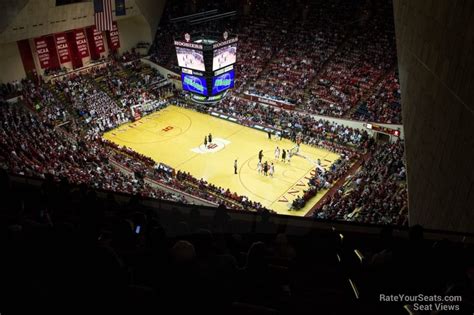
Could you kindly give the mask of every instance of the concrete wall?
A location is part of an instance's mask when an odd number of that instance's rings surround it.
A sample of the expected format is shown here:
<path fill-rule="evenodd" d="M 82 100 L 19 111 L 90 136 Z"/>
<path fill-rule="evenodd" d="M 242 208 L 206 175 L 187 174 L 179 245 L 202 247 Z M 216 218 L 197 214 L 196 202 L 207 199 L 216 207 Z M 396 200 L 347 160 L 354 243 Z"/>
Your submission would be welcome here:
<path fill-rule="evenodd" d="M 120 40 L 120 44 L 119 53 L 124 53 L 122 52 L 128 51 L 136 46 L 138 42 L 145 42 L 152 43 L 153 37 L 147 22 L 144 17 L 140 15 L 118 21 L 118 25 Z"/>
<path fill-rule="evenodd" d="M 0 83 L 6 83 L 12 81 L 21 79 L 26 76 L 17 44 L 16 42 L 12 42 L 14 43 L 2 44 L 0 46 L 0 59 L 1 63 L 0 78 Z"/>
<path fill-rule="evenodd" d="M 41 36 L 89 26 L 94 24 L 94 19 L 93 2 L 85 2 L 59 6 L 55 6 L 56 0 L 29 0 L 28 2 L 8 24 L 0 34 L 0 43 L 10 42 L 37 37 Z M 113 16 L 113 20 L 120 20 L 136 16 L 141 14 L 134 0 L 126 0 L 125 5 L 127 9 L 125 16 Z M 116 1 L 112 1 L 113 9 Z"/>
<path fill-rule="evenodd" d="M 28 2 L 28 0 L 4 0 L 0 1 L 0 33 L 4 31 L 10 24 L 13 21 L 17 15 L 24 7 Z"/>
<path fill-rule="evenodd" d="M 147 22 L 153 39 L 157 29 L 165 6 L 166 0 L 135 0 L 136 5 Z"/>
<path fill-rule="evenodd" d="M 406 151 L 409 197 L 409 214 L 410 224 L 420 224 L 428 228 L 470 232 L 474 231 L 474 59 L 474 1 L 468 0 L 394 0 L 394 9 L 400 74 L 403 116 L 406 140 Z"/>
<path fill-rule="evenodd" d="M 37 73 L 41 74 L 45 71 L 40 68 L 34 45 L 33 38 L 41 36 L 89 26 L 94 24 L 93 11 L 93 5 L 91 1 L 59 6 L 55 6 L 56 0 L 22 0 L 17 2 L 5 0 L 0 5 L 2 20 L 0 24 L 0 48 L 4 48 L 0 52 L 0 67 L 2 71 L 0 75 L 0 80 L 5 83 L 25 76 L 19 53 L 15 43 L 20 40 L 29 38 Z M 125 0 L 126 16 L 113 16 L 118 24 L 121 46 L 118 52 L 122 53 L 136 46 L 138 42 L 145 42 L 152 43 L 160 18 L 164 8 L 165 0 Z M 63 67 L 72 68 L 71 63 L 60 65 Z M 86 65 L 90 58 L 85 58 L 82 62 Z M 115 1 L 112 1 L 114 11 Z"/>

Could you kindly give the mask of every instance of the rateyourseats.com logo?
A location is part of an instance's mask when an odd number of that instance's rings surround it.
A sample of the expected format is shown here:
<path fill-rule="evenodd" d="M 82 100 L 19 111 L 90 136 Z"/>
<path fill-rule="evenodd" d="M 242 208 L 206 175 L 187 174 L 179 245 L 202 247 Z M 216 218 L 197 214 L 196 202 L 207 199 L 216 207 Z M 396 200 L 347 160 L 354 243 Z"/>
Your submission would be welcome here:
<path fill-rule="evenodd" d="M 401 302 L 406 304 L 406 307 L 413 311 L 459 311 L 462 300 L 462 296 L 450 295 L 443 296 L 441 295 L 426 295 L 422 294 L 414 295 L 399 294 L 393 295 L 380 294 L 378 299 L 382 302 Z"/>

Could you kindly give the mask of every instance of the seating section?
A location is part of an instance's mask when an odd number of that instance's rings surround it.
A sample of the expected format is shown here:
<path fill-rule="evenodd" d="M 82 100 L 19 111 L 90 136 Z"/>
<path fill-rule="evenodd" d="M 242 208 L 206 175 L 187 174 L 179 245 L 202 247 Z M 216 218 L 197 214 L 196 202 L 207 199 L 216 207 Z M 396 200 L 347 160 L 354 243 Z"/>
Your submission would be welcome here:
<path fill-rule="evenodd" d="M 358 171 L 350 180 L 325 202 L 321 206 L 320 211 L 315 213 L 316 217 L 322 219 L 343 220 L 367 223 L 401 225 L 406 224 L 408 210 L 407 203 L 406 171 L 402 161 L 404 149 L 403 142 L 399 142 L 392 144 L 386 144 L 378 147 L 370 151 L 369 156 L 362 164 L 361 168 Z"/>
<path fill-rule="evenodd" d="M 3 106 L 0 110 L 0 117 L 2 122 L 1 131 L 1 140 L 2 144 L 0 158 L 2 166 L 14 174 L 43 178 L 51 176 L 57 180 L 65 180 L 70 183 L 81 184 L 96 188 L 159 198 L 169 199 L 169 195 L 151 187 L 146 183 L 138 181 L 131 176 L 117 170 L 109 164 L 108 157 L 109 153 L 106 147 L 96 142 L 85 143 L 81 138 L 70 134 L 66 134 L 61 130 L 56 131 L 41 122 L 36 116 L 21 109 Z"/>
<path fill-rule="evenodd" d="M 371 92 L 374 85 L 388 71 L 396 64 L 396 52 L 393 19 L 387 19 L 389 8 L 385 8 L 387 11 L 376 11 L 362 18 L 367 20 L 362 26 L 356 27 L 348 37 L 346 42 L 335 53 L 311 88 L 311 96 L 304 109 L 317 113 L 332 116 L 344 116 L 362 100 L 367 94 Z"/>
<path fill-rule="evenodd" d="M 379 294 L 446 295 L 462 296 L 462 301 L 445 304 L 460 306 L 463 314 L 472 313 L 472 289 L 469 278 L 474 262 L 471 244 L 423 239 L 423 229 L 417 227 L 392 233 L 392 229 L 368 228 L 368 232 L 352 232 L 343 228 L 308 228 L 264 214 L 256 216 L 203 208 L 177 206 L 165 202 L 155 205 L 149 200 L 96 191 L 46 179 L 32 186 L 0 173 L 0 188 L 5 194 L 1 204 L 0 221 L 2 256 L 0 263 L 0 287 L 3 293 L 2 309 L 9 313 L 28 313 L 31 308 L 41 312 L 64 312 L 65 307 L 76 305 L 75 310 L 94 308 L 110 312 L 133 309 L 133 314 L 198 312 L 219 312 L 236 314 L 405 314 L 404 305 L 411 302 L 383 302 Z"/>
<path fill-rule="evenodd" d="M 326 0 L 240 1 L 238 17 L 190 26 L 186 21 L 171 23 L 170 18 L 207 1 L 169 1 L 150 52 L 150 61 L 179 72 L 172 41 L 192 28 L 196 32 L 231 32 L 239 35 L 237 78 L 234 90 L 218 103 L 212 106 L 193 104 L 153 67 L 142 62 L 135 51 L 108 57 L 84 72 L 68 73 L 63 69 L 46 72 L 53 79 L 47 83 L 42 77 L 0 84 L 0 254 L 0 314 L 130 313 L 135 314 L 360 314 L 375 315 L 417 314 L 417 297 L 432 308 L 427 314 L 474 313 L 474 247 L 473 234 L 425 230 L 417 224 L 408 228 L 408 198 L 403 140 L 382 141 L 363 130 L 320 118 L 313 114 L 389 124 L 401 124 L 400 85 L 397 73 L 392 1 Z M 327 167 L 315 160 L 315 172 L 305 178 L 311 187 L 293 201 L 292 209 L 299 210 L 320 190 L 329 190 L 304 218 L 277 215 L 257 202 L 179 170 L 165 170 L 153 159 L 101 138 L 104 132 L 165 108 L 171 103 L 214 116 L 229 116 L 244 126 L 267 128 L 282 137 L 338 153 L 341 157 Z M 295 105 L 294 111 L 248 101 L 247 93 Z M 235 1 L 213 2 L 204 9 L 234 10 Z M 407 301 L 385 301 L 403 295 Z M 458 300 L 437 302 L 445 296 Z"/>
<path fill-rule="evenodd" d="M 364 149 L 368 144 L 369 137 L 366 131 L 345 126 L 341 124 L 333 123 L 326 120 L 317 120 L 313 116 L 301 112 L 281 110 L 270 106 L 265 106 L 236 97 L 231 97 L 224 100 L 211 109 L 207 108 L 208 111 L 218 111 L 225 114 L 234 116 L 247 125 L 251 125 L 257 123 L 274 128 L 281 131 L 283 136 L 295 141 L 297 135 L 301 133 L 303 142 L 312 145 L 318 145 L 337 152 L 347 152 L 355 148 Z"/>
<path fill-rule="evenodd" d="M 367 121 L 401 124 L 400 93 L 396 93 L 398 82 L 398 75 L 396 71 L 396 52 L 392 1 L 383 1 L 376 4 L 345 1 L 312 1 L 306 4 L 301 16 L 294 16 L 298 10 L 290 10 L 287 3 L 255 4 L 249 13 L 241 16 L 238 22 L 232 21 L 232 27 L 225 23 L 201 24 L 195 32 L 204 32 L 210 29 L 224 31 L 230 29 L 239 36 L 238 53 L 236 67 L 238 75 L 233 93 L 237 95 L 247 93 L 290 103 L 307 112 L 328 116 L 350 118 Z M 150 50 L 152 60 L 179 73 L 172 41 L 173 36 L 180 37 L 190 29 L 186 23 L 171 23 L 166 17 L 162 22 L 153 46 Z"/>
<path fill-rule="evenodd" d="M 387 123 L 401 124 L 400 86 L 397 72 L 392 71 L 378 84 L 376 92 L 365 101 L 360 103 L 360 106 L 352 116 L 352 118 L 359 120 L 376 121 Z"/>
<path fill-rule="evenodd" d="M 194 197 L 202 198 L 233 209 L 244 209 L 250 211 L 268 211 L 258 203 L 251 202 L 247 198 L 195 178 L 188 174 L 164 174 L 154 171 L 155 163 L 149 159 L 124 148 L 120 148 L 101 140 L 93 140 L 58 129 L 54 129 L 41 122 L 40 118 L 20 107 L 3 105 L 0 112 L 2 147 L 0 153 L 0 160 L 2 167 L 15 174 L 43 178 L 51 176 L 57 180 L 62 180 L 75 184 L 85 184 L 91 187 L 107 190 L 141 195 L 161 199 L 188 202 L 183 198 L 184 192 Z"/>
<path fill-rule="evenodd" d="M 214 111 L 233 116 L 242 124 L 250 126 L 258 124 L 278 130 L 281 136 L 295 141 L 299 136 L 304 143 L 339 153 L 343 157 L 324 172 L 318 172 L 310 181 L 312 188 L 293 202 L 293 209 L 299 209 L 319 190 L 337 186 L 338 192 L 321 203 L 316 217 L 384 224 L 406 224 L 406 184 L 403 177 L 392 182 L 391 172 L 402 172 L 403 166 L 401 158 L 402 143 L 398 144 L 398 149 L 394 151 L 390 146 L 375 146 L 367 132 L 324 120 L 318 120 L 309 114 L 299 111 L 290 111 L 257 104 L 236 96 L 228 97 L 213 107 L 200 106 L 183 102 L 169 81 L 139 61 L 120 62 L 111 59 L 107 67 L 92 68 L 86 73 L 68 75 L 49 83 L 24 80 L 18 86 L 29 110 L 23 109 L 20 104 L 2 106 L 2 119 L 4 123 L 2 139 L 5 144 L 1 155 L 5 168 L 15 174 L 39 177 L 52 176 L 58 180 L 63 178 L 71 183 L 84 183 L 97 188 L 187 202 L 195 198 L 231 209 L 269 212 L 262 205 L 230 191 L 178 171 L 174 174 L 165 173 L 156 168 L 155 162 L 126 148 L 119 147 L 101 139 L 101 134 L 133 119 L 131 108 L 140 105 L 139 112 L 145 114 L 164 108 L 171 99 L 184 106 L 210 114 Z M 360 159 L 366 159 L 371 150 L 375 150 L 380 154 L 370 155 L 370 167 L 382 165 L 389 159 L 397 162 L 397 169 L 384 173 L 385 177 L 379 178 L 361 172 L 357 174 L 370 182 L 365 189 L 375 186 L 384 188 L 376 197 L 369 192 L 369 197 L 359 201 L 358 206 L 346 207 L 345 187 L 351 187 L 354 166 Z M 350 194 L 356 196 L 362 192 L 349 189 L 347 198 L 352 205 Z M 14 129 L 4 127 L 13 124 Z M 344 211 L 338 209 L 342 204 Z"/>
<path fill-rule="evenodd" d="M 366 131 L 314 118 L 310 113 L 388 122 L 400 122 L 399 97 L 391 5 L 385 2 L 373 5 L 341 0 L 330 2 L 316 0 L 298 6 L 301 15 L 292 16 L 290 3 L 255 3 L 247 13 L 231 19 L 193 25 L 193 32 L 206 33 L 228 31 L 239 35 L 236 89 L 231 95 L 211 108 L 188 104 L 171 83 L 154 69 L 142 63 L 135 52 L 127 52 L 120 56 L 112 56 L 83 73 L 61 75 L 51 82 L 25 80 L 2 86 L 2 95 L 22 94 L 26 103 L 36 114 L 22 110 L 20 105 L 6 106 L 2 109 L 3 121 L 13 120 L 16 129 L 5 131 L 1 138 L 6 145 L 1 156 L 6 169 L 13 173 L 41 177 L 52 176 L 75 184 L 82 183 L 103 189 L 188 202 L 194 200 L 240 210 L 271 212 L 260 204 L 178 170 L 173 175 L 159 170 L 155 162 L 126 148 L 118 147 L 101 139 L 101 134 L 124 123 L 165 107 L 171 100 L 189 108 L 209 113 L 215 111 L 234 116 L 242 124 L 250 126 L 257 124 L 278 130 L 281 136 L 295 141 L 298 136 L 304 143 L 340 153 L 342 158 L 324 171 L 320 170 L 310 179 L 311 188 L 293 202 L 293 209 L 300 208 L 321 189 L 333 188 L 330 195 L 319 203 L 313 214 L 315 218 L 382 224 L 407 224 L 407 197 L 402 158 L 403 142 L 390 145 L 376 144 Z M 172 39 L 181 37 L 190 28 L 186 22 L 170 23 L 175 8 L 168 6 L 155 40 L 150 50 L 152 61 L 176 70 L 176 57 L 173 52 Z M 257 104 L 244 99 L 242 93 L 251 93 L 295 104 L 298 110 L 292 111 Z M 14 141 L 17 137 L 29 140 L 23 143 Z M 65 157 L 66 165 L 59 165 Z M 29 149 L 36 153 L 30 157 Z"/>

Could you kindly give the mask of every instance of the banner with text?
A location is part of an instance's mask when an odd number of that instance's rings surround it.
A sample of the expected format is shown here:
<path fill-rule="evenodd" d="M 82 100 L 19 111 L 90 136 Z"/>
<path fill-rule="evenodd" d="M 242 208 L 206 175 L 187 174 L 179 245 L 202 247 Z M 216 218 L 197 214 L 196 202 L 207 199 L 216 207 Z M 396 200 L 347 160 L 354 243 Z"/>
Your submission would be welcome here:
<path fill-rule="evenodd" d="M 59 58 L 59 60 L 61 64 L 66 63 L 71 61 L 70 52 L 70 48 L 69 48 L 65 33 L 58 33 L 54 35 L 54 36 L 56 44 L 56 47 Z"/>
<path fill-rule="evenodd" d="M 58 61 L 56 47 L 53 36 L 42 36 L 44 37 L 35 38 L 34 40 L 36 48 L 37 55 L 42 69 L 51 69 L 49 68 L 55 69 L 59 67 L 59 63 Z"/>
<path fill-rule="evenodd" d="M 116 50 L 120 47 L 120 42 L 119 35 L 118 26 L 116 21 L 113 22 L 113 27 L 111 31 L 107 33 L 108 45 L 110 49 L 115 51 Z"/>
<path fill-rule="evenodd" d="M 97 30 L 95 26 L 93 28 L 93 35 L 96 51 L 96 52 L 100 54 L 100 53 L 105 52 L 105 48 L 104 43 L 103 36 L 102 32 Z"/>
<path fill-rule="evenodd" d="M 98 31 L 95 27 L 96 26 L 90 26 L 86 28 L 86 30 L 87 38 L 89 46 L 89 50 L 90 54 L 92 60 L 96 60 L 100 58 L 100 53 L 105 51 L 105 49 L 102 32 Z"/>
<path fill-rule="evenodd" d="M 83 29 L 76 29 L 75 31 L 74 29 L 74 34 L 78 52 L 81 58 L 84 58 L 89 56 L 89 52 L 86 35 Z"/>

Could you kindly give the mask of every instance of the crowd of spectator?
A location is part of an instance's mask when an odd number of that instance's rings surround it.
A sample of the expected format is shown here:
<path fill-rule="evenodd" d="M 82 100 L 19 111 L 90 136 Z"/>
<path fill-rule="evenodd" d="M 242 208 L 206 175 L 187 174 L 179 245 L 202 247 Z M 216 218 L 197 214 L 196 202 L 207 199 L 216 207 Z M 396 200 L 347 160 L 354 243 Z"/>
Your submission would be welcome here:
<path fill-rule="evenodd" d="M 368 159 L 364 161 L 360 169 L 350 180 L 346 185 L 337 190 L 335 194 L 327 198 L 320 208 L 314 215 L 318 218 L 337 220 L 342 220 L 368 223 L 402 225 L 406 224 L 407 216 L 407 196 L 406 171 L 403 162 L 404 145 L 402 141 L 395 143 L 375 146 Z"/>
<path fill-rule="evenodd" d="M 63 108 L 72 113 L 82 127 L 86 130 L 89 139 L 97 139 L 100 134 L 132 119 L 131 106 L 140 106 L 134 109 L 142 114 L 154 111 L 166 104 L 166 99 L 174 93 L 174 88 L 171 83 L 154 69 L 144 65 L 139 61 L 132 61 L 125 64 L 121 63 L 119 57 L 119 62 L 109 58 L 106 67 L 92 67 L 86 72 L 65 76 L 56 80 L 52 84 L 42 84 L 39 88 L 56 91 L 57 95 L 51 94 L 51 99 L 61 104 Z"/>
<path fill-rule="evenodd" d="M 5 101 L 10 98 L 18 96 L 21 94 L 22 84 L 23 83 L 19 80 L 14 80 L 16 81 L 5 83 L 1 83 L 0 86 L 0 100 L 4 100 Z"/>
<path fill-rule="evenodd" d="M 85 73 L 67 75 L 50 82 L 23 80 L 19 86 L 28 105 L 39 112 L 39 117 L 7 106 L 4 110 L 4 120 L 12 119 L 17 122 L 12 130 L 21 130 L 22 126 L 32 129 L 34 135 L 44 129 L 43 135 L 35 140 L 51 144 L 49 149 L 36 142 L 18 142 L 19 148 L 9 138 L 23 136 L 4 133 L 4 142 L 8 145 L 3 153 L 4 165 L 15 173 L 36 176 L 49 174 L 58 178 L 64 178 L 73 183 L 88 183 L 97 188 L 168 198 L 175 201 L 184 201 L 183 193 L 234 209 L 246 209 L 256 211 L 270 211 L 261 205 L 221 187 L 216 186 L 179 171 L 175 174 L 161 171 L 153 161 L 128 149 L 114 146 L 99 139 L 102 133 L 132 119 L 130 108 L 136 105 L 149 104 L 144 114 L 165 107 L 168 103 L 167 98 L 176 96 L 173 86 L 159 73 L 132 58 L 123 64 L 120 60 L 109 59 L 106 67 L 91 68 Z M 304 143 L 321 147 L 344 156 L 325 172 L 317 172 L 310 182 L 310 188 L 300 200 L 305 202 L 319 190 L 328 188 L 344 175 L 355 160 L 366 150 L 372 147 L 372 140 L 365 131 L 318 119 L 305 111 L 289 111 L 274 107 L 261 105 L 234 95 L 223 100 L 214 107 L 197 107 L 204 112 L 216 111 L 233 116 L 243 125 L 259 124 L 273 129 L 281 135 L 294 141 L 299 136 Z M 79 122 L 78 127 L 86 133 L 62 135 L 63 130 L 54 128 L 60 123 L 70 119 Z M 388 76 L 380 85 L 378 93 L 385 97 L 387 89 L 395 87 L 396 76 Z M 273 50 L 269 44 L 269 54 L 260 57 L 271 63 L 269 55 L 286 60 L 282 50 Z M 166 193 L 147 179 L 172 188 L 177 194 Z M 373 218 L 377 222 L 388 223 L 388 218 Z M 126 169 L 130 173 L 117 171 L 117 165 Z M 58 161 L 66 157 L 66 164 L 61 166 Z M 258 44 L 249 41 L 248 48 Z M 386 101 L 395 99 L 387 94 Z M 33 157 L 24 152 L 31 150 Z M 283 22 L 281 32 L 286 33 Z M 265 21 L 260 25 L 265 29 Z M 304 37 L 298 37 L 304 43 Z M 13 159 L 7 158 L 12 153 Z M 331 217 L 331 210 L 326 214 Z M 324 59 L 318 59 L 321 64 Z"/>
<path fill-rule="evenodd" d="M 95 188 L 123 192 L 176 201 L 185 202 L 179 192 L 185 192 L 193 196 L 208 200 L 235 209 L 266 210 L 261 204 L 253 202 L 228 190 L 197 179 L 186 173 L 170 174 L 165 174 L 154 169 L 155 163 L 148 158 L 125 148 L 120 148 L 104 141 L 86 138 L 70 134 L 66 134 L 61 130 L 54 130 L 52 126 L 41 121 L 41 117 L 26 111 L 17 105 L 3 105 L 0 119 L 2 123 L 2 150 L 1 154 L 3 167 L 16 174 L 37 177 L 44 177 L 50 175 L 58 179 L 64 178 L 69 182 L 77 184 L 84 183 Z M 167 185 L 177 190 L 177 194 L 166 193 L 161 189 L 154 188 L 145 178 L 151 179 Z M 111 162 L 112 160 L 132 171 L 128 174 L 120 172 Z M 100 120 L 106 112 L 98 111 L 92 113 Z M 76 91 L 72 86 L 68 94 Z M 88 98 L 83 101 L 87 104 Z M 91 95 L 81 90 L 86 95 Z"/>
<path fill-rule="evenodd" d="M 396 89 L 397 73 L 392 70 L 396 64 L 396 52 L 392 4 L 388 0 L 372 6 L 353 2 L 339 1 L 308 4 L 299 16 L 285 11 L 287 7 L 264 3 L 247 14 L 243 14 L 239 19 L 232 24 L 233 30 L 239 37 L 237 61 L 235 66 L 238 74 L 233 94 L 248 93 L 291 103 L 308 112 L 327 116 L 348 117 L 369 121 L 401 123 L 400 94 L 392 92 Z M 179 38 L 190 29 L 186 23 L 172 23 L 164 19 L 161 24 L 150 52 L 154 61 L 179 73 L 173 46 L 173 36 Z M 211 28 L 208 24 L 198 25 L 199 31 L 204 32 L 221 28 L 222 32 L 229 29 L 229 24 L 218 23 Z"/>
<path fill-rule="evenodd" d="M 308 111 L 331 116 L 344 116 L 348 111 L 356 106 L 367 93 L 371 93 L 376 82 L 396 64 L 396 53 L 394 29 L 394 24 L 390 5 L 383 3 L 380 8 L 374 8 L 369 12 L 364 12 L 364 20 L 354 27 L 344 44 L 340 46 L 325 66 L 322 72 L 314 82 L 311 88 L 311 96 L 303 108 Z"/>
<path fill-rule="evenodd" d="M 156 162 L 145 156 L 125 147 L 120 147 L 113 143 L 105 140 L 100 140 L 113 149 L 112 159 L 128 169 L 142 178 L 147 178 L 177 190 L 226 207 L 230 209 L 258 211 L 270 211 L 259 203 L 250 201 L 247 197 L 236 194 L 227 189 L 213 185 L 202 179 L 198 179 L 194 177 L 189 173 L 179 171 L 165 171 L 161 170 Z"/>
<path fill-rule="evenodd" d="M 306 90 L 324 64 L 345 38 L 348 28 L 347 23 L 351 20 L 351 16 L 354 9 L 352 4 L 336 5 L 332 3 L 323 2 L 307 8 L 304 18 L 288 21 L 283 30 L 279 31 L 273 27 L 269 29 L 279 37 L 272 42 L 276 51 L 260 76 L 248 87 L 257 93 L 271 98 L 275 98 L 299 105 L 303 104 L 306 97 Z"/>
<path fill-rule="evenodd" d="M 168 80 L 155 69 L 144 65 L 141 61 L 136 61 L 125 66 L 127 77 L 118 79 L 114 82 L 114 79 L 107 78 L 109 79 L 108 85 L 114 88 L 115 94 L 123 105 L 130 106 L 158 102 L 168 96 L 172 90 L 172 86 L 169 80 Z"/>
<path fill-rule="evenodd" d="M 100 133 L 110 129 L 130 119 L 127 107 L 120 106 L 103 91 L 93 84 L 87 75 L 77 75 L 77 76 L 66 78 L 62 81 L 56 81 L 56 87 L 63 87 L 64 94 L 66 95 L 73 109 L 87 129 L 90 137 L 96 136 Z"/>
<path fill-rule="evenodd" d="M 398 74 L 396 71 L 391 71 L 377 86 L 376 93 L 370 96 L 366 101 L 362 102 L 357 110 L 351 117 L 355 119 L 367 121 L 375 121 L 384 123 L 401 124 L 400 83 L 399 85 Z"/>
<path fill-rule="evenodd" d="M 141 58 L 142 57 L 138 51 L 133 48 L 129 51 L 124 52 L 121 56 L 116 57 L 116 60 L 122 62 L 122 63 L 126 63 L 136 61 L 136 60 Z"/>
<path fill-rule="evenodd" d="M 116 170 L 109 162 L 109 150 L 98 142 L 86 142 L 78 136 L 67 134 L 60 130 L 56 130 L 42 123 L 37 116 L 23 109 L 17 105 L 3 105 L 0 109 L 0 137 L 1 145 L 0 160 L 3 168 L 15 174 L 43 178 L 51 176 L 58 180 L 63 179 L 75 184 L 85 184 L 96 189 L 101 189 L 158 198 L 170 198 L 167 194 L 155 189 L 131 176 Z"/>
<path fill-rule="evenodd" d="M 367 132 L 363 130 L 352 128 L 325 120 L 315 118 L 311 115 L 303 112 L 295 111 L 289 111 L 278 108 L 263 105 L 237 97 L 229 97 L 220 102 L 213 108 L 208 110 L 216 110 L 221 112 L 238 118 L 240 122 L 246 125 L 261 124 L 271 127 L 277 130 L 281 130 L 283 136 L 294 140 L 298 134 L 302 134 L 302 141 L 310 145 L 317 145 L 322 146 L 332 151 L 345 152 L 348 147 L 358 148 L 362 149 L 367 146 L 369 139 Z"/>
<path fill-rule="evenodd" d="M 32 108 L 41 113 L 43 122 L 53 125 L 66 121 L 70 117 L 66 103 L 61 102 L 54 94 L 54 90 L 50 88 L 47 84 L 41 80 L 36 82 L 28 79 L 25 79 L 20 82 L 19 89 L 21 90 L 24 101 Z"/>
<path fill-rule="evenodd" d="M 151 206 L 147 200 L 110 193 L 106 194 L 60 182 L 46 180 L 34 185 L 22 183 L 0 172 L 0 188 L 4 193 L 0 214 L 0 227 L 2 251 L 0 288 L 3 293 L 2 309 L 14 313 L 63 313 L 66 308 L 76 304 L 75 310 L 100 309 L 118 313 L 126 309 L 133 309 L 134 314 L 204 312 L 234 314 L 311 314 L 315 309 L 324 314 L 397 314 L 405 312 L 407 302 L 380 302 L 380 292 L 397 295 L 400 291 L 415 296 L 456 296 L 460 299 L 446 305 L 459 307 L 459 314 L 473 313 L 472 244 L 466 241 L 450 241 L 454 234 L 431 234 L 425 239 L 422 227 L 414 226 L 408 231 L 373 227 L 366 233 L 360 229 L 355 233 L 340 227 L 329 229 L 327 225 L 311 227 L 295 224 L 295 220 L 278 220 L 263 213 L 255 217 L 228 212 L 221 208 L 213 210 L 160 203 Z M 348 284 L 348 277 L 360 296 L 365 298 L 356 299 Z"/>
<path fill-rule="evenodd" d="M 191 191 L 204 192 L 201 198 L 205 198 L 210 195 L 217 199 L 217 200 L 221 199 L 222 200 L 221 204 L 229 208 L 248 210 L 259 211 L 274 212 L 267 209 L 258 202 L 254 202 L 250 200 L 245 196 L 241 196 L 225 188 L 216 186 L 202 179 L 199 180 L 195 178 L 190 174 L 185 172 L 177 172 L 176 179 L 182 183 L 183 189 L 187 186 Z"/>
<path fill-rule="evenodd" d="M 299 210 L 305 206 L 307 201 L 314 197 L 320 190 L 327 190 L 335 184 L 340 179 L 344 176 L 346 176 L 350 168 L 360 157 L 359 153 L 349 152 L 346 154 L 342 152 L 340 158 L 335 161 L 327 170 L 321 167 L 320 161 L 318 161 L 318 165 L 315 169 L 313 174 L 308 181 L 308 189 L 304 191 L 303 196 L 299 196 L 292 202 L 292 209 Z"/>
<path fill-rule="evenodd" d="M 324 120 L 317 120 L 311 115 L 295 111 L 289 111 L 260 104 L 236 97 L 231 97 L 224 100 L 211 109 L 200 108 L 204 111 L 217 111 L 234 116 L 244 125 L 262 124 L 282 131 L 283 136 L 294 140 L 297 134 L 303 135 L 303 142 L 321 147 L 334 152 L 341 154 L 341 158 L 331 165 L 327 171 L 316 168 L 316 172 L 309 182 L 309 187 L 303 195 L 294 200 L 291 209 L 298 210 L 321 189 L 329 189 L 339 180 L 347 175 L 350 168 L 364 153 L 375 149 L 369 160 L 364 162 L 361 169 L 354 178 L 350 178 L 349 183 L 357 183 L 357 189 L 349 190 L 350 185 L 345 186 L 337 191 L 335 195 L 329 197 L 316 215 L 317 218 L 354 221 L 375 224 L 406 224 L 407 212 L 407 190 L 403 160 L 403 142 L 376 146 L 373 141 L 364 130 L 356 129 Z"/>

